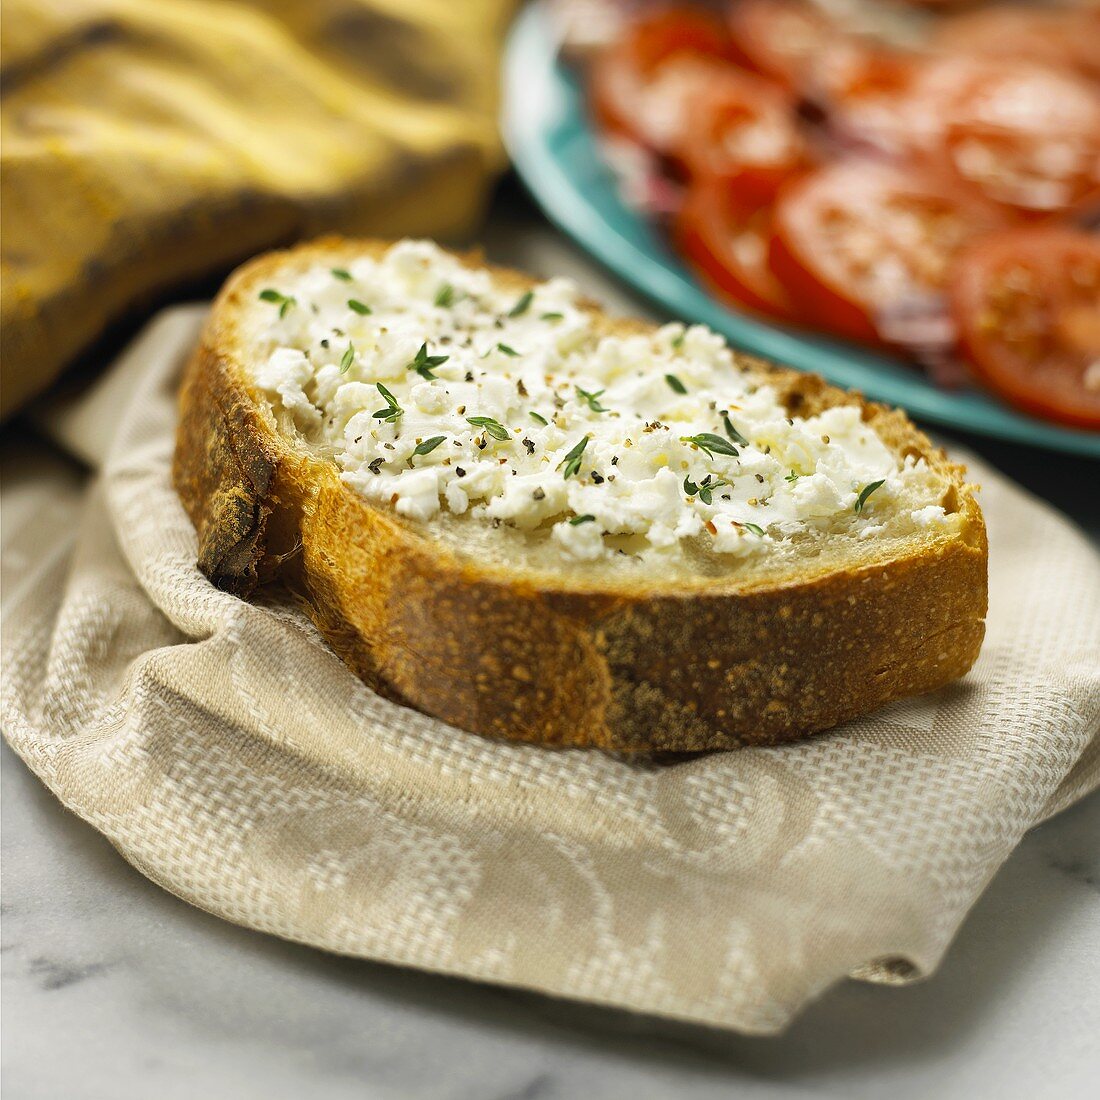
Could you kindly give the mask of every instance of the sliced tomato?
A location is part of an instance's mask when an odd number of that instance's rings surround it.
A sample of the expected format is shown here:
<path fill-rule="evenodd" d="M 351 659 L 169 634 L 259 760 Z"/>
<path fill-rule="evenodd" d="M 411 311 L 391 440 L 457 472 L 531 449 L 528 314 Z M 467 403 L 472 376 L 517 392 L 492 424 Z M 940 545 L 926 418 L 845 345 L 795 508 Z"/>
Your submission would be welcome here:
<path fill-rule="evenodd" d="M 610 134 L 626 137 L 658 152 L 665 152 L 683 131 L 688 100 L 722 72 L 732 67 L 730 38 L 721 20 L 695 8 L 669 8 L 633 23 L 621 39 L 598 56 L 593 66 L 590 89 L 592 110 L 599 126 Z"/>
<path fill-rule="evenodd" d="M 795 99 L 780 86 L 752 74 L 732 70 L 691 101 L 686 129 L 675 149 L 678 159 L 685 164 L 690 176 L 724 181 L 727 187 L 750 201 L 769 201 L 785 180 L 805 166 L 808 148 L 797 123 Z"/>
<path fill-rule="evenodd" d="M 914 138 L 922 141 L 937 164 L 970 190 L 1025 217 L 1058 215 L 1087 208 L 1100 196 L 1100 89 L 1075 74 L 1025 62 L 959 57 L 941 60 L 924 71 L 914 93 L 925 103 L 929 133 L 919 134 L 913 125 Z"/>
<path fill-rule="evenodd" d="M 998 212 L 915 170 L 873 161 L 844 161 L 821 168 L 784 189 L 775 206 L 771 266 L 800 313 L 836 334 L 867 342 L 910 342 L 895 334 L 917 317 L 934 320 L 946 287 L 950 266 L 959 249 L 976 235 L 1004 224 Z"/>
<path fill-rule="evenodd" d="M 781 83 L 791 89 L 801 89 L 807 82 L 815 59 L 840 32 L 820 8 L 806 0 L 736 0 L 730 7 L 729 23 L 734 42 L 737 59 L 748 67 Z"/>
<path fill-rule="evenodd" d="M 790 301 L 768 266 L 771 231 L 771 212 L 767 205 L 738 203 L 722 180 L 700 179 L 693 183 L 674 224 L 674 235 L 680 251 L 697 274 L 717 295 L 732 305 L 775 319 L 788 319 L 792 316 Z"/>
<path fill-rule="evenodd" d="M 960 254 L 951 284 L 951 298 L 962 347 L 976 374 L 1010 403 L 1043 417 L 1084 428 L 1100 429 L 1100 236 L 1064 227 L 1029 227 L 1010 230 L 973 245 Z"/>
<path fill-rule="evenodd" d="M 1037 62 L 1056 68 L 1067 68 L 1095 81 L 1100 81 L 1100 7 L 1056 8 L 1040 8 L 1032 4 L 1002 4 L 957 15 L 939 22 L 934 34 L 934 42 L 940 48 L 970 55 Z"/>

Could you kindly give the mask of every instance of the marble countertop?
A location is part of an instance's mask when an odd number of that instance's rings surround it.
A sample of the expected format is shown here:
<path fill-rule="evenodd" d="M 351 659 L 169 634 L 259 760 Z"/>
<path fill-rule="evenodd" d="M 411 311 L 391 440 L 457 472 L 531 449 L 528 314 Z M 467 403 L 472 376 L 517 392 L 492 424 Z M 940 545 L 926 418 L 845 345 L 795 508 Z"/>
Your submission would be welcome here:
<path fill-rule="evenodd" d="M 608 1098 L 809 1097 L 929 1097 L 1068 1098 L 1093 1095 L 1100 1076 L 1100 795 L 1094 795 L 1029 834 L 980 899 L 936 976 L 913 987 L 884 989 L 850 981 L 828 993 L 778 1039 L 756 1039 L 332 956 L 234 927 L 194 909 L 149 883 L 89 827 L 62 809 L 4 745 L 0 762 L 3 881 L 2 1087 L 10 1100 L 174 1100 L 192 1097 L 335 1100 L 346 1098 Z M 503 191 L 487 241 L 493 257 L 544 273 L 573 273 L 623 308 L 640 308 L 537 219 L 512 189 Z M 1054 499 L 1095 533 L 1100 531 L 1100 510 L 1085 511 L 1078 491 L 1086 471 L 1080 462 L 966 441 L 1025 484 L 1055 486 Z"/>
<path fill-rule="evenodd" d="M 6 1100 L 188 1100 L 192 1098 L 522 1100 L 569 1098 L 701 1100 L 719 1096 L 950 1098 L 1033 1100 L 1093 1096 L 1100 1069 L 1100 798 L 1096 794 L 1031 833 L 994 880 L 962 929 L 938 974 L 918 986 L 887 988 L 849 982 L 825 995 L 779 1039 L 755 1039 L 332 956 L 238 928 L 190 907 L 144 880 L 97 833 L 64 810 L 4 745 L 2 762 L 3 958 L 2 1084 Z"/>

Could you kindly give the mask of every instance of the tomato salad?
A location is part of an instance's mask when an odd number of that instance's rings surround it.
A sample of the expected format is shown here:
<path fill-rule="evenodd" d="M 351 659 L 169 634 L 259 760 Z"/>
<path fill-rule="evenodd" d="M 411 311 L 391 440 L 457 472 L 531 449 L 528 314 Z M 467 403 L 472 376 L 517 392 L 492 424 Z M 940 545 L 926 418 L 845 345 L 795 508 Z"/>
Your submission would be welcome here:
<path fill-rule="evenodd" d="M 643 7 L 592 60 L 588 83 L 590 108 L 613 159 L 626 150 L 654 176 L 662 200 L 649 211 L 667 217 L 671 237 L 683 257 L 714 294 L 736 307 L 779 322 L 806 326 L 908 355 L 949 379 L 954 365 L 1013 405 L 1049 420 L 1100 431 L 1100 8 L 1000 6 L 938 16 L 928 44 L 918 51 L 846 31 L 810 0 L 732 0 L 724 10 L 712 6 Z"/>

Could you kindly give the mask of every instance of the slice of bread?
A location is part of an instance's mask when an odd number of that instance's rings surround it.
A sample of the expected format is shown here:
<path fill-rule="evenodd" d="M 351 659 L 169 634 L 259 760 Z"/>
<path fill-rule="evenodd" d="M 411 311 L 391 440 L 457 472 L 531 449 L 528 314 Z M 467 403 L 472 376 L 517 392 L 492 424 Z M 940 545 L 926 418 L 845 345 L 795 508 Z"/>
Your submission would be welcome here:
<path fill-rule="evenodd" d="M 471 732 L 560 746 L 592 746 L 625 753 L 693 751 L 780 742 L 823 730 L 901 697 L 934 689 L 966 673 L 979 653 L 986 609 L 987 549 L 983 518 L 963 474 L 902 415 L 803 375 L 736 355 L 708 330 L 612 320 L 561 279 L 542 284 L 424 244 L 328 239 L 253 260 L 235 273 L 221 292 L 183 383 L 174 479 L 199 535 L 199 567 L 219 587 L 244 596 L 277 578 L 302 596 L 311 616 L 345 662 L 378 692 Z"/>

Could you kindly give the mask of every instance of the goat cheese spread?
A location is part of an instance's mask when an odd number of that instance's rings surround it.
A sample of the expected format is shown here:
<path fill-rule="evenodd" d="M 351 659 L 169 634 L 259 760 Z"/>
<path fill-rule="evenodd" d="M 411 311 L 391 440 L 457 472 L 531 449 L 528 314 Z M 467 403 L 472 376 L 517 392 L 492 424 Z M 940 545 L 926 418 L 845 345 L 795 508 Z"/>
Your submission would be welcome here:
<path fill-rule="evenodd" d="M 572 283 L 559 277 L 519 293 L 485 270 L 471 270 L 430 242 L 402 241 L 378 258 L 360 257 L 337 269 L 319 265 L 262 289 L 255 339 L 259 345 L 255 380 L 274 410 L 334 457 L 347 484 L 371 501 L 422 522 L 444 511 L 547 535 L 570 559 L 595 560 L 622 552 L 646 559 L 680 553 L 687 540 L 698 540 L 720 555 L 754 555 L 787 540 L 825 534 L 864 538 L 950 522 L 937 501 L 943 484 L 923 459 L 898 461 L 854 406 L 837 406 L 808 417 L 788 416 L 772 389 L 739 370 L 723 340 L 705 327 L 670 324 L 642 334 L 604 334 Z"/>

